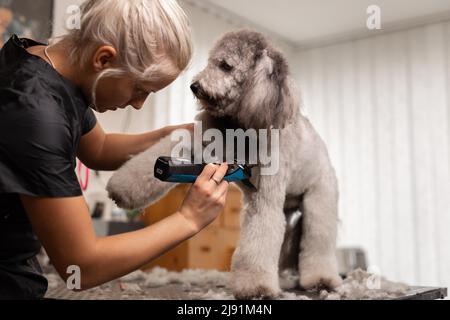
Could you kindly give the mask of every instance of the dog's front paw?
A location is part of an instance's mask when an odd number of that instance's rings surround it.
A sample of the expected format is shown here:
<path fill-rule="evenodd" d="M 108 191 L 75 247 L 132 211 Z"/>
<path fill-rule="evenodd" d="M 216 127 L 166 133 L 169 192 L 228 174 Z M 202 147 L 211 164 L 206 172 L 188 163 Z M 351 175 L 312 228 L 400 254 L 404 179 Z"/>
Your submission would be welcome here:
<path fill-rule="evenodd" d="M 281 292 L 279 285 L 278 276 L 266 272 L 236 271 L 232 273 L 231 287 L 234 297 L 238 300 L 265 299 L 274 299 L 280 296 Z"/>
<path fill-rule="evenodd" d="M 170 186 L 163 186 L 151 175 L 145 172 L 140 173 L 136 170 L 130 170 L 130 162 L 128 166 L 122 168 L 115 173 L 108 182 L 106 189 L 110 198 L 115 202 L 117 206 L 123 209 L 131 210 L 144 208 L 158 199 L 158 197 L 163 195 L 166 190 L 170 189 Z"/>
<path fill-rule="evenodd" d="M 138 184 L 137 179 L 133 184 L 133 177 L 130 177 L 124 174 L 120 171 L 117 171 L 112 177 L 109 181 L 107 185 L 106 189 L 110 198 L 115 202 L 118 207 L 125 209 L 136 209 L 142 205 L 142 199 L 145 194 L 142 194 L 142 188 L 139 187 L 135 188 Z"/>
<path fill-rule="evenodd" d="M 334 289 L 342 284 L 342 279 L 339 275 L 337 265 L 337 261 L 334 254 L 320 256 L 316 255 L 300 256 L 299 271 L 299 280 L 301 288 L 308 290 L 317 288 L 318 289 L 324 287 L 330 289 Z"/>
<path fill-rule="evenodd" d="M 129 192 L 123 191 L 118 191 L 111 187 L 108 191 L 109 198 L 113 200 L 116 205 L 120 208 L 128 210 L 132 210 L 137 209 L 137 205 L 134 202 L 134 200 Z"/>

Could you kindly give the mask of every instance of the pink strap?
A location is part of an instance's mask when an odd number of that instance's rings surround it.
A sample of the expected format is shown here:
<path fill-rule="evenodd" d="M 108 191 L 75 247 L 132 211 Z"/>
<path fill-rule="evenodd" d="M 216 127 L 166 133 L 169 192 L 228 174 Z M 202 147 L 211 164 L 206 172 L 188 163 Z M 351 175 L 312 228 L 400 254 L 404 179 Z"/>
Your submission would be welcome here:
<path fill-rule="evenodd" d="M 78 168 L 77 173 L 78 171 L 78 177 L 80 185 L 83 191 L 86 191 L 89 185 L 89 183 L 90 169 L 83 165 L 83 164 L 79 159 L 78 161 Z M 84 182 L 83 182 L 81 174 L 82 172 L 83 166 L 85 169 L 85 178 Z"/>

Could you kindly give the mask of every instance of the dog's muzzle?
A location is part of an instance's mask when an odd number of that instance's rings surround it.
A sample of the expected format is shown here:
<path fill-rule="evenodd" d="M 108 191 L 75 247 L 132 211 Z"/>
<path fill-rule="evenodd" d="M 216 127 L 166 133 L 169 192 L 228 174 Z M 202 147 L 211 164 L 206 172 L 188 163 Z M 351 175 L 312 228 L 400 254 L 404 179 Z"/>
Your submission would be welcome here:
<path fill-rule="evenodd" d="M 213 106 L 217 106 L 217 101 L 213 98 L 206 94 L 204 90 L 202 88 L 199 82 L 197 81 L 192 84 L 191 87 L 190 87 L 194 95 L 200 100 L 206 101 L 208 105 Z"/>

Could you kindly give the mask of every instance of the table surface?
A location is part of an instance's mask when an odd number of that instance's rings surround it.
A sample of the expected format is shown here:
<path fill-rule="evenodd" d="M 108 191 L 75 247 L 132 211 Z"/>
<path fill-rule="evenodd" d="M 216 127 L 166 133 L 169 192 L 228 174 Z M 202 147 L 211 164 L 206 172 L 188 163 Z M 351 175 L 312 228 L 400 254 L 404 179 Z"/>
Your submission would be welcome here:
<path fill-rule="evenodd" d="M 62 286 L 55 288 L 49 290 L 46 296 L 48 299 L 71 300 L 200 300 L 204 292 L 197 291 L 195 287 L 187 289 L 180 285 L 167 285 L 159 288 L 149 288 L 144 291 L 131 292 L 129 291 L 123 291 L 113 286 L 102 290 L 96 289 L 90 290 L 83 292 L 73 292 L 68 290 Z M 404 296 L 397 298 L 397 300 L 432 300 L 443 299 L 447 297 L 447 288 L 421 287 L 411 287 L 411 290 Z M 298 295 L 303 295 L 315 300 L 319 299 L 318 294 L 308 292 L 288 290 Z M 222 288 L 228 295 L 227 289 Z"/>
<path fill-rule="evenodd" d="M 406 296 L 399 298 L 399 300 L 430 300 L 445 299 L 447 296 L 447 288 L 442 288 L 422 287 L 412 287 L 410 291 Z"/>

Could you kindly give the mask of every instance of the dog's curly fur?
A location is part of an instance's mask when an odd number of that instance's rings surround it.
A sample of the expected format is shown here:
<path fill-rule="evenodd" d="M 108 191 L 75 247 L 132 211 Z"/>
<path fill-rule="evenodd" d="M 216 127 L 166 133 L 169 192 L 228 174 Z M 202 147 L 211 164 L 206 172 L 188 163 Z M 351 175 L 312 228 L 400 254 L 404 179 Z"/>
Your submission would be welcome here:
<path fill-rule="evenodd" d="M 245 205 L 241 218 L 241 234 L 239 244 L 232 260 L 232 286 L 235 297 L 244 299 L 258 297 L 275 298 L 280 294 L 278 273 L 281 249 L 286 229 L 286 211 L 298 210 L 302 211 L 301 239 L 298 265 L 300 286 L 308 289 L 323 285 L 334 289 L 340 284 L 335 253 L 337 230 L 338 189 L 336 176 L 325 145 L 308 120 L 301 114 L 286 59 L 262 34 L 246 30 L 226 34 L 216 45 L 211 52 L 208 66 L 194 80 L 192 89 L 200 101 L 203 110 L 197 119 L 203 123 L 204 129 L 215 128 L 222 130 L 229 128 L 280 129 L 280 168 L 276 175 L 261 177 L 258 192 L 251 192 L 243 188 Z M 158 156 L 169 155 L 175 143 L 167 136 L 153 147 L 129 161 L 110 180 L 107 188 L 112 199 L 125 208 L 143 208 L 166 194 L 174 185 L 161 182 L 154 178 L 153 167 Z"/>

